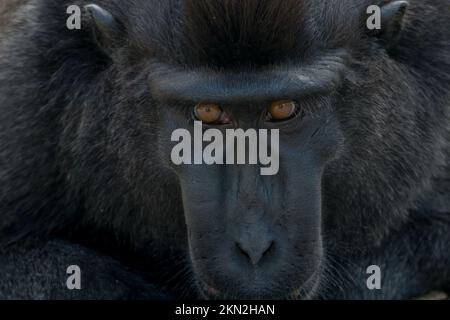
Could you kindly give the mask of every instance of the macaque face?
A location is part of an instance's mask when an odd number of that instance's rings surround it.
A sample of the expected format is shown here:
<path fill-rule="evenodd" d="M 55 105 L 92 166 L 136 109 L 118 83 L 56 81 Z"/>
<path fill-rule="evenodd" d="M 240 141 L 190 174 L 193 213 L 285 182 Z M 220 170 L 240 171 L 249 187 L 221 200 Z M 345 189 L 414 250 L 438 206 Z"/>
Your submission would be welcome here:
<path fill-rule="evenodd" d="M 335 157 L 341 142 L 340 134 L 333 111 L 333 94 L 299 95 L 289 99 L 282 95 L 278 98 L 265 99 L 264 95 L 271 88 L 260 88 L 263 97 L 240 102 L 224 98 L 208 102 L 207 97 L 199 102 L 171 99 L 159 101 L 161 128 L 159 138 L 160 153 L 166 164 L 175 172 L 181 187 L 193 270 L 202 293 L 209 298 L 280 298 L 306 296 L 311 293 L 319 277 L 323 255 L 321 232 L 321 180 L 325 165 Z M 236 83 L 235 87 L 248 85 Z M 220 87 L 216 96 L 220 96 Z"/>
<path fill-rule="evenodd" d="M 354 59 L 351 45 L 358 35 L 354 29 L 351 37 L 342 37 L 334 31 L 343 29 L 313 22 L 326 16 L 318 15 L 309 2 L 285 1 L 275 10 L 269 5 L 265 16 L 249 20 L 245 13 L 262 11 L 258 2 L 232 2 L 226 15 L 220 5 L 201 5 L 196 1 L 187 1 L 178 9 L 179 19 L 161 19 L 154 23 L 147 23 L 147 17 L 139 19 L 147 28 L 124 27 L 111 15 L 95 7 L 91 7 L 101 45 L 112 52 L 118 65 L 142 58 L 148 68 L 148 89 L 153 103 L 147 104 L 158 109 L 158 153 L 161 163 L 175 174 L 181 194 L 191 263 L 200 290 L 207 298 L 266 298 L 307 297 L 313 294 L 320 277 L 323 260 L 322 227 L 325 172 L 328 164 L 339 157 L 344 141 L 336 111 L 353 104 L 349 98 L 342 107 L 340 100 L 345 78 L 351 73 L 350 57 Z M 406 6 L 402 1 L 383 7 L 385 22 L 394 21 L 391 29 L 374 35 L 385 41 L 391 41 L 389 34 L 397 31 Z M 161 21 L 170 21 L 170 32 L 160 33 Z M 125 59 L 114 51 L 118 46 L 129 55 Z M 124 41 L 125 32 L 131 32 L 128 40 Z M 161 45 L 161 38 L 171 43 Z M 178 27 L 178 32 L 172 32 L 172 27 Z M 336 20 L 337 25 L 346 21 Z M 134 13 L 140 17 L 140 9 Z"/>

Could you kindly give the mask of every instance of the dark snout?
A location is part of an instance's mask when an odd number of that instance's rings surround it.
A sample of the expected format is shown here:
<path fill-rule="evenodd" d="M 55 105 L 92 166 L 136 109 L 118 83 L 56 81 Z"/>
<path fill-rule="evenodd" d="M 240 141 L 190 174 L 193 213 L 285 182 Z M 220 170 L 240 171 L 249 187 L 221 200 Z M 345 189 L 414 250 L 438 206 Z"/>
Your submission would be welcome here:
<path fill-rule="evenodd" d="M 189 238 L 190 255 L 194 273 L 204 295 L 209 298 L 228 299 L 282 299 L 294 297 L 308 297 L 313 291 L 320 275 L 323 251 L 321 235 L 322 209 L 322 176 L 326 165 L 336 154 L 339 147 L 337 129 L 332 126 L 333 121 L 325 116 L 306 119 L 302 122 L 302 126 L 295 129 L 291 128 L 280 135 L 279 170 L 275 175 L 261 175 L 261 165 L 246 165 L 178 166 L 176 170 L 182 189 L 184 210 Z"/>
<path fill-rule="evenodd" d="M 190 238 L 189 242 L 193 266 L 203 292 L 210 298 L 239 299 L 284 298 L 297 294 L 313 283 L 308 284 L 319 268 L 321 257 L 320 230 L 320 193 L 313 191 L 318 189 L 313 179 L 305 175 L 302 184 L 295 190 L 285 189 L 289 183 L 290 177 L 266 177 L 259 175 L 259 169 L 256 165 L 228 168 L 226 181 L 234 183 L 226 184 L 205 183 L 210 186 L 203 191 L 209 194 L 218 193 L 208 201 L 203 200 L 194 204 L 191 200 L 201 200 L 191 193 L 197 189 L 191 188 L 186 193 L 192 195 L 185 201 L 193 203 L 187 213 Z M 287 183 L 280 183 L 280 178 Z M 310 179 L 309 183 L 304 181 Z"/>

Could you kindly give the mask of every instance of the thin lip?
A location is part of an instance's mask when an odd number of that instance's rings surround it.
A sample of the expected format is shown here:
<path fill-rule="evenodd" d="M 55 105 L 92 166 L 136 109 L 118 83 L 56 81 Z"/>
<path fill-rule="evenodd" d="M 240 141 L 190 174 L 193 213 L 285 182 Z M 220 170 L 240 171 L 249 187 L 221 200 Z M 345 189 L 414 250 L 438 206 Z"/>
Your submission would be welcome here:
<path fill-rule="evenodd" d="M 291 293 L 285 296 L 284 300 L 310 300 L 317 290 L 319 283 L 318 278 L 319 280 L 320 267 L 306 280 L 302 286 L 298 288 L 291 291 Z M 198 279 L 197 281 L 197 286 L 199 290 L 202 297 L 208 300 L 213 300 L 221 297 L 222 294 L 220 290 L 215 289 L 215 288 L 210 286 L 203 281 Z M 215 294 L 217 295 L 213 295 L 208 292 L 210 287 L 211 288 L 219 293 Z"/>

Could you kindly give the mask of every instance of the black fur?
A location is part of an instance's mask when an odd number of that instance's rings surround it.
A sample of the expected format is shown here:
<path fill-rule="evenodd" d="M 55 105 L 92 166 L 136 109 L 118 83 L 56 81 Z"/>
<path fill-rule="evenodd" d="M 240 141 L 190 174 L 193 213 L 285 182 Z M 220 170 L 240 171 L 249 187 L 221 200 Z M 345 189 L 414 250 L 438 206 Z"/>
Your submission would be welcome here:
<path fill-rule="evenodd" d="M 347 54 L 342 82 L 333 93 L 333 113 L 338 121 L 343 142 L 337 158 L 327 164 L 322 181 L 322 234 L 326 260 L 314 298 L 411 298 L 431 290 L 450 288 L 450 154 L 450 4 L 445 0 L 410 0 L 399 42 L 388 48 L 365 30 L 365 11 L 371 0 L 248 0 L 244 1 L 168 0 L 93 1 L 112 13 L 124 26 L 127 36 L 109 56 L 95 40 L 92 21 L 84 14 L 82 31 L 71 31 L 66 28 L 66 7 L 75 3 L 82 6 L 91 2 L 67 0 L 34 0 L 20 9 L 15 26 L 2 30 L 0 41 L 0 242 L 3 253 L 0 257 L 0 298 L 50 298 L 129 299 L 198 297 L 197 291 L 192 283 L 181 187 L 174 173 L 161 156 L 162 113 L 167 112 L 152 94 L 148 79 L 159 72 L 156 65 L 167 64 L 178 70 L 198 69 L 217 72 L 263 70 L 281 66 L 300 65 L 329 50 L 344 50 Z M 78 263 L 87 275 L 88 289 L 76 293 L 65 290 L 65 267 Z M 383 291 L 366 290 L 365 267 L 379 264 L 383 271 Z"/>

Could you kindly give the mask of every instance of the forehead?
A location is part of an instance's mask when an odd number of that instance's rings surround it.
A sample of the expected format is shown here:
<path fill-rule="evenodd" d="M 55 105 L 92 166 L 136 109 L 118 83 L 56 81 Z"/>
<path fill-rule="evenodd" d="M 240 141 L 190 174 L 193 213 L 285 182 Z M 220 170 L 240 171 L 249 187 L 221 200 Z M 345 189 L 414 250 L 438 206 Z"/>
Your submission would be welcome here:
<path fill-rule="evenodd" d="M 358 33 L 362 16 L 365 12 L 364 7 L 369 0 L 133 0 L 123 12 L 127 12 L 126 22 L 130 35 L 130 42 L 148 51 L 151 57 L 161 62 L 168 62 L 186 66 L 203 66 L 221 68 L 257 67 L 280 63 L 285 61 L 299 62 L 316 48 L 324 49 L 348 46 Z"/>
<path fill-rule="evenodd" d="M 180 69 L 161 63 L 153 64 L 148 78 L 153 97 L 162 100 L 167 100 L 197 102 L 201 101 L 229 103 L 230 104 L 249 103 L 268 100 L 293 99 L 303 96 L 318 94 L 323 94 L 334 91 L 340 84 L 347 68 L 348 54 L 346 50 L 333 50 L 323 51 L 314 58 L 306 61 L 301 65 L 295 64 L 253 69 L 242 69 L 238 71 L 230 71 L 207 68 Z"/>

